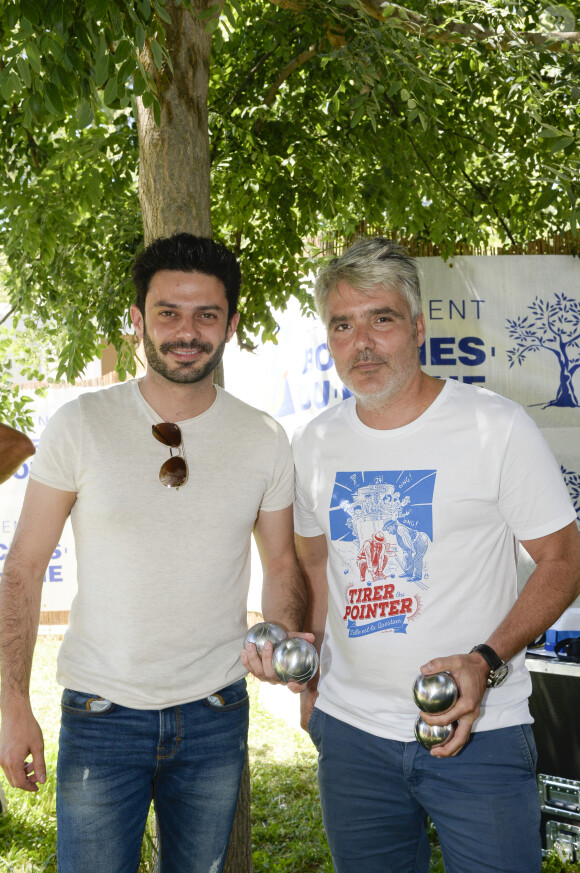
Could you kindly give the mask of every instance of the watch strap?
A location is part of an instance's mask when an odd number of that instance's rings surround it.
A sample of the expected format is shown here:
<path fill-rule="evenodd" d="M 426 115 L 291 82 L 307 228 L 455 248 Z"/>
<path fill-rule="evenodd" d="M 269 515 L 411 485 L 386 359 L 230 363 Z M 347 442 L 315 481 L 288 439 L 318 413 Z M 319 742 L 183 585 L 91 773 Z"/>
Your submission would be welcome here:
<path fill-rule="evenodd" d="M 489 666 L 491 671 L 495 671 L 505 664 L 505 663 L 493 649 L 486 644 L 480 644 L 473 647 L 470 651 L 470 653 L 477 652 L 482 656 Z"/>
<path fill-rule="evenodd" d="M 480 654 L 489 666 L 489 673 L 486 682 L 487 688 L 493 688 L 499 686 L 507 678 L 508 672 L 508 666 L 491 647 L 485 644 L 479 644 L 472 649 L 471 652 L 476 652 Z"/>

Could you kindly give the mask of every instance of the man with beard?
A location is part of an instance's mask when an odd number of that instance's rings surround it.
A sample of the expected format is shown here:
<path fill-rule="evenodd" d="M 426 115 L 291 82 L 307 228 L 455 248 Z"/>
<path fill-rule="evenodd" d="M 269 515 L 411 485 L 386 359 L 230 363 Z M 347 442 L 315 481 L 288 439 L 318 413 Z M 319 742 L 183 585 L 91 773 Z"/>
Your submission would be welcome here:
<path fill-rule="evenodd" d="M 573 507 L 556 462 L 535 424 L 517 404 L 479 387 L 433 378 L 421 370 L 419 351 L 425 337 L 417 264 L 396 243 L 380 239 L 361 239 L 320 273 L 315 288 L 316 306 L 327 328 L 329 349 L 341 379 L 354 395 L 318 416 L 295 434 L 296 498 L 295 522 L 299 558 L 309 586 L 308 624 L 321 647 L 321 671 L 302 695 L 302 719 L 319 751 L 318 777 L 325 825 L 336 873 L 428 873 L 430 848 L 426 829 L 427 815 L 436 823 L 447 873 L 539 873 L 541 865 L 540 817 L 528 699 L 532 686 L 524 663 L 526 645 L 554 622 L 580 591 L 580 541 Z M 449 671 L 459 687 L 459 699 L 445 714 L 423 715 L 431 725 L 457 724 L 453 736 L 428 752 L 413 737 L 418 712 L 410 690 L 419 671 L 425 674 Z M 362 532 L 381 531 L 395 553 L 382 579 L 361 588 L 357 564 Z M 517 598 L 516 545 L 520 540 L 537 565 L 521 595 Z M 343 506 L 360 505 L 356 528 Z M 398 494 L 397 501 L 375 499 L 387 490 Z"/>
<path fill-rule="evenodd" d="M 137 258 L 133 273 L 137 293 L 130 317 L 143 343 L 148 364 L 144 378 L 83 395 L 54 413 L 42 437 L 20 519 L 0 585 L 0 651 L 2 659 L 2 727 L 0 761 L 12 786 L 34 792 L 47 779 L 41 730 L 31 710 L 28 689 L 44 571 L 70 513 L 74 533 L 78 571 L 78 589 L 59 656 L 57 678 L 64 687 L 57 778 L 58 865 L 60 873 L 130 873 L 139 867 L 140 847 L 151 800 L 156 808 L 162 873 L 217 873 L 223 869 L 246 750 L 248 700 L 240 647 L 247 628 L 246 605 L 250 572 L 250 539 L 254 532 L 263 566 L 263 615 L 294 633 L 302 627 L 305 599 L 294 551 L 292 531 L 293 467 L 285 431 L 272 419 L 213 385 L 212 375 L 238 325 L 239 266 L 232 252 L 211 240 L 180 234 L 155 241 Z"/>

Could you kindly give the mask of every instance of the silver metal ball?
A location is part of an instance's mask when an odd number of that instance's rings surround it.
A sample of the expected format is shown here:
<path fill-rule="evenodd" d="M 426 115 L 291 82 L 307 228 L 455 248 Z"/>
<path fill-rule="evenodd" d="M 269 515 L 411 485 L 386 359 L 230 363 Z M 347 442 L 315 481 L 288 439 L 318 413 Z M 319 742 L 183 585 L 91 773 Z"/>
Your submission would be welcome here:
<path fill-rule="evenodd" d="M 447 672 L 440 672 L 435 674 L 427 675 L 419 674 L 413 686 L 413 698 L 415 703 L 421 711 L 429 713 L 439 713 L 447 710 L 454 705 L 458 697 L 458 688 L 451 674 Z"/>
<path fill-rule="evenodd" d="M 442 743 L 454 733 L 455 729 L 455 724 L 445 725 L 431 725 L 426 722 L 420 717 L 415 722 L 414 730 L 415 736 L 419 743 L 429 751 L 434 746 Z"/>
<path fill-rule="evenodd" d="M 316 648 L 308 641 L 299 637 L 285 639 L 275 648 L 272 661 L 273 668 L 280 680 L 284 682 L 296 682 L 303 683 L 309 681 L 315 674 L 319 665 L 319 660 Z"/>
<path fill-rule="evenodd" d="M 256 647 L 258 653 L 261 657 L 264 646 L 267 641 L 271 642 L 274 648 L 287 638 L 287 634 L 285 630 L 275 623 L 266 621 L 255 624 L 248 631 L 244 639 L 244 649 L 247 643 L 253 643 Z"/>

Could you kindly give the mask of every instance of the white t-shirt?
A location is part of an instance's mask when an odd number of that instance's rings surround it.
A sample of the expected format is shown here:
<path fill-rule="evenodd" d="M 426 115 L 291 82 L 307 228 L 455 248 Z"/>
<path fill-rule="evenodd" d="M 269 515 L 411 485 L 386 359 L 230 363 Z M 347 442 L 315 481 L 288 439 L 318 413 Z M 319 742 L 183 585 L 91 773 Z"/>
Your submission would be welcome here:
<path fill-rule="evenodd" d="M 418 712 L 410 692 L 421 665 L 434 657 L 469 652 L 474 645 L 485 642 L 513 605 L 517 595 L 515 540 L 536 539 L 565 527 L 576 516 L 557 464 L 538 429 L 520 406 L 486 390 L 449 380 L 434 402 L 416 421 L 395 430 L 369 429 L 358 418 L 354 396 L 323 413 L 296 433 L 293 442 L 296 476 L 295 528 L 304 537 L 326 535 L 328 546 L 328 610 L 317 705 L 322 710 L 369 733 L 401 741 L 411 741 Z M 522 652 L 511 660 L 509 678 L 500 686 L 486 692 L 474 730 L 494 729 L 532 721 L 526 701 L 532 688 Z"/>
<path fill-rule="evenodd" d="M 163 487 L 158 478 L 160 468 L 170 455 L 169 449 L 152 437 L 151 425 L 161 420 L 143 398 L 136 380 L 93 393 L 86 393 L 59 409 L 51 418 L 41 439 L 30 476 L 43 484 L 78 494 L 71 513 L 78 568 L 78 589 L 59 656 L 57 678 L 62 685 L 134 708 L 158 709 L 202 698 L 246 675 L 239 656 L 247 627 L 246 612 L 250 573 L 251 534 L 259 511 L 278 511 L 293 504 L 293 464 L 286 434 L 276 421 L 218 388 L 215 403 L 203 414 L 180 423 L 189 469 L 189 481 L 179 489 Z"/>

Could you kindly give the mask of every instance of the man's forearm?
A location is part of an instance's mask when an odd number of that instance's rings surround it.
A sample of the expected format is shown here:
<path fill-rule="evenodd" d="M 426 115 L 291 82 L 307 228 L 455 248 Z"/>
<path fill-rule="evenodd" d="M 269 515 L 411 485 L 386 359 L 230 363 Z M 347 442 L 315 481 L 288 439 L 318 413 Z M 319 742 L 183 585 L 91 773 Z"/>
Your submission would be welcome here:
<path fill-rule="evenodd" d="M 555 622 L 568 607 L 578 594 L 573 587 L 567 590 L 560 588 L 554 589 L 551 583 L 552 574 L 544 568 L 537 567 L 534 571 L 516 602 L 504 620 L 487 640 L 477 641 L 487 643 L 506 661 L 525 648 Z"/>
<path fill-rule="evenodd" d="M 286 568 L 281 568 L 265 577 L 262 590 L 262 610 L 265 620 L 270 620 L 282 625 L 288 630 L 297 631 L 310 628 L 303 628 L 306 614 L 307 599 L 305 581 L 296 563 Z"/>
<path fill-rule="evenodd" d="M 513 607 L 488 640 L 479 640 L 475 642 L 486 642 L 506 661 L 524 648 L 554 623 L 580 593 L 580 537 L 574 522 L 567 527 L 550 536 L 523 544 L 536 562 L 536 567 Z"/>
<path fill-rule="evenodd" d="M 4 706 L 8 700 L 16 698 L 28 699 L 32 661 L 37 635 L 40 610 L 41 584 L 31 585 L 29 580 L 9 562 L 0 581 L 0 651 L 1 681 L 0 700 Z"/>

